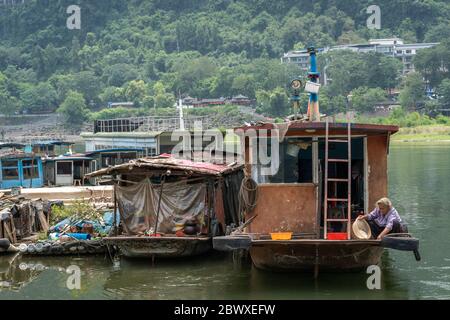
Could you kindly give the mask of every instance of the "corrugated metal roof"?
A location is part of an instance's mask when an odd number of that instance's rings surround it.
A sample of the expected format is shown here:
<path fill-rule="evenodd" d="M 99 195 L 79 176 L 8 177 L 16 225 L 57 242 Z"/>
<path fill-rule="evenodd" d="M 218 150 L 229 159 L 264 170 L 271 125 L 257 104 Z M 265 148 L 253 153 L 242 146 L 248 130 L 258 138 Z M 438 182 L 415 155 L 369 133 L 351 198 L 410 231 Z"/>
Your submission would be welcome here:
<path fill-rule="evenodd" d="M 189 160 L 175 158 L 168 154 L 164 154 L 156 157 L 148 157 L 130 161 L 129 163 L 118 165 L 93 172 L 88 175 L 90 177 L 115 174 L 121 174 L 126 173 L 131 174 L 133 170 L 138 168 L 150 171 L 154 170 L 170 170 L 174 173 L 187 175 L 194 174 L 208 176 L 219 176 L 228 174 L 242 169 L 244 166 L 236 163 L 230 164 L 216 164 L 204 162 L 196 162 Z"/>

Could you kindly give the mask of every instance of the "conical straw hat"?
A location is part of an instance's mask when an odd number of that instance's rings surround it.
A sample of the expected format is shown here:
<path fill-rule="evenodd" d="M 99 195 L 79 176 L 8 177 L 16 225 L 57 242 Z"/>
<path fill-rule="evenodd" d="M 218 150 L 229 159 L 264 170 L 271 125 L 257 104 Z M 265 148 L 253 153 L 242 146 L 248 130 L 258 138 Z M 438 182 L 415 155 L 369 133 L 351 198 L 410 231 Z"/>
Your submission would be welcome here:
<path fill-rule="evenodd" d="M 369 225 L 366 220 L 357 220 L 353 223 L 352 228 L 352 230 L 354 235 L 357 239 L 366 240 L 371 238 L 371 230 Z"/>

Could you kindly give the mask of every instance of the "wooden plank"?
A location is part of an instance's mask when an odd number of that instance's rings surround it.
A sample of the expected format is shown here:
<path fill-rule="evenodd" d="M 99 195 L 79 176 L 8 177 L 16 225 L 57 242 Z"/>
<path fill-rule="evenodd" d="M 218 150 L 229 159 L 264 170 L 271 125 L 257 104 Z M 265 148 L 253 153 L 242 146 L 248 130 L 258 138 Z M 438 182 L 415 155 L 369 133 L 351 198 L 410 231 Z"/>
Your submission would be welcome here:
<path fill-rule="evenodd" d="M 14 222 L 13 216 L 11 215 L 10 223 L 11 227 L 12 240 L 11 243 L 17 243 L 17 237 L 16 230 Z"/>
<path fill-rule="evenodd" d="M 9 227 L 7 222 L 4 222 L 5 237 L 6 235 L 7 237 L 7 239 L 12 243 L 17 243 L 15 242 L 14 242 L 14 238 L 12 233 L 10 227 Z"/>
<path fill-rule="evenodd" d="M 47 222 L 47 220 L 43 212 L 44 211 L 40 211 L 36 214 L 38 214 L 38 218 L 41 226 L 42 231 L 48 232 L 47 231 L 49 230 L 49 226 Z"/>

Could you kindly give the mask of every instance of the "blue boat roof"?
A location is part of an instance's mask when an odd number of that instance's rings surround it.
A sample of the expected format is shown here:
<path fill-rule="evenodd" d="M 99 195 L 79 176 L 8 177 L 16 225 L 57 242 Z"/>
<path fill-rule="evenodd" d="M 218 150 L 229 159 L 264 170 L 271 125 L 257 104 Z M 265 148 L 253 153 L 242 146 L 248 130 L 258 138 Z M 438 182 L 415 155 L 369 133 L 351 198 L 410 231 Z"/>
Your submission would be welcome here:
<path fill-rule="evenodd" d="M 95 159 L 88 157 L 87 157 L 80 155 L 75 155 L 71 156 L 62 156 L 46 158 L 45 159 L 46 162 L 66 161 L 81 161 L 83 160 L 88 161 L 92 161 Z"/>
<path fill-rule="evenodd" d="M 104 153 L 112 153 L 117 152 L 117 153 L 121 152 L 140 151 L 144 151 L 144 149 L 142 148 L 117 148 L 115 149 L 105 149 L 93 151 L 87 152 L 84 154 L 87 156 Z"/>
<path fill-rule="evenodd" d="M 18 143 L 1 143 L 0 145 L 0 149 L 13 148 L 25 148 L 25 145 Z"/>
<path fill-rule="evenodd" d="M 30 145 L 37 146 L 57 145 L 62 146 L 67 146 L 76 144 L 73 142 L 69 142 L 54 140 L 43 140 L 41 141 L 37 141 L 30 143 Z"/>
<path fill-rule="evenodd" d="M 41 159 L 41 157 L 37 155 L 28 153 L 5 153 L 1 154 L 0 152 L 0 159 L 28 159 L 26 158 L 33 159 Z"/>

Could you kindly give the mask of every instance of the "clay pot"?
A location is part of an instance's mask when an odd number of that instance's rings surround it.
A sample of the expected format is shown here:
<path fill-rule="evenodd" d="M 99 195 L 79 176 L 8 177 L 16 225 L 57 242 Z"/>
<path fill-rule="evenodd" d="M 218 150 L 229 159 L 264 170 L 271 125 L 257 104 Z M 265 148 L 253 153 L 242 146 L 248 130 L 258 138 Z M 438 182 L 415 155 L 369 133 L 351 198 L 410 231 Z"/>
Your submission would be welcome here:
<path fill-rule="evenodd" d="M 183 232 L 187 235 L 195 235 L 197 232 L 197 226 L 193 225 L 185 225 Z"/>
<path fill-rule="evenodd" d="M 179 237 L 184 237 L 185 235 L 183 231 L 182 230 L 178 230 L 177 232 L 176 230 L 176 236 Z"/>

